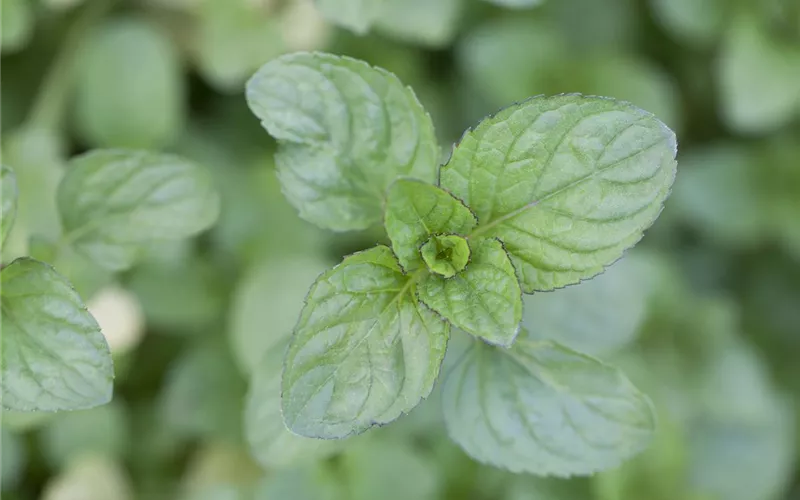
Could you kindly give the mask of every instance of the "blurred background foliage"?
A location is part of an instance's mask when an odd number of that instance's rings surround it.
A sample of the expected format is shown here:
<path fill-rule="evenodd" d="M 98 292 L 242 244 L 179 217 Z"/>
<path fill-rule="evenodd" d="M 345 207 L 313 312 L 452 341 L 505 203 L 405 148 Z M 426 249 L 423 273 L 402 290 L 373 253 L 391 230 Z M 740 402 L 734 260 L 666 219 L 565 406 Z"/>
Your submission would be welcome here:
<path fill-rule="evenodd" d="M 68 157 L 94 147 L 124 147 L 173 151 L 194 159 L 212 171 L 224 200 L 220 223 L 195 241 L 154 245 L 131 272 L 111 276 L 77 256 L 60 253 L 54 265 L 74 283 L 105 330 L 116 359 L 115 401 L 89 411 L 55 414 L 2 413 L 2 498 L 9 500 L 266 500 L 479 499 L 492 500 L 800 500 L 800 113 L 800 0 L 382 0 L 2 0 L 2 162 L 17 170 L 21 207 L 3 262 L 24 254 L 50 259 L 60 230 L 52 196 Z M 310 456 L 296 452 L 291 442 L 271 442 L 270 429 L 257 424 L 264 411 L 275 413 L 281 352 L 313 278 L 346 255 L 385 238 L 380 228 L 360 233 L 330 234 L 304 223 L 282 197 L 272 169 L 273 142 L 246 108 L 242 85 L 257 67 L 278 54 L 301 50 L 321 50 L 350 55 L 391 70 L 415 90 L 433 116 L 445 157 L 464 129 L 503 106 L 531 95 L 578 92 L 626 99 L 656 114 L 677 131 L 680 144 L 678 179 L 661 218 L 638 247 L 605 274 L 579 287 L 525 297 L 525 325 L 536 337 L 553 338 L 624 366 L 633 380 L 655 400 L 660 426 L 651 449 L 619 468 L 592 477 L 567 480 L 510 474 L 473 462 L 448 440 L 438 410 L 437 393 L 397 423 L 341 443 L 323 443 Z"/>

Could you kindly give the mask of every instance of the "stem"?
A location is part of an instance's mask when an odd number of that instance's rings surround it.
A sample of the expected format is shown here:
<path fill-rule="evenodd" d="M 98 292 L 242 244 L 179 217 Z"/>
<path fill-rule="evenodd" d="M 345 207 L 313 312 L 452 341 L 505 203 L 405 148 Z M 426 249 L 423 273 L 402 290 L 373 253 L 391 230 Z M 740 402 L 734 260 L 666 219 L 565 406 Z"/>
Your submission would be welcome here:
<path fill-rule="evenodd" d="M 115 0 L 96 0 L 85 7 L 71 26 L 68 31 L 61 49 L 47 73 L 27 119 L 26 125 L 31 128 L 57 129 L 60 125 L 66 101 L 73 84 L 73 76 L 79 49 L 86 34 L 96 21 L 102 17 L 113 4 Z"/>

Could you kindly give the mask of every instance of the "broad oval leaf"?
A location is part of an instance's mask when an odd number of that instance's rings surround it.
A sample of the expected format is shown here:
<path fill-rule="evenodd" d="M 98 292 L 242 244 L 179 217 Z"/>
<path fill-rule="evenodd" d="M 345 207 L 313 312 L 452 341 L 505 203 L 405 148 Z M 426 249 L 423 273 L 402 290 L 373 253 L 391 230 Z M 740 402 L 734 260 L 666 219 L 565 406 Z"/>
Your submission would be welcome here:
<path fill-rule="evenodd" d="M 660 213 L 675 176 L 676 139 L 672 131 L 650 114 L 630 104 L 612 99 L 571 94 L 552 97 L 537 97 L 507 108 L 481 122 L 476 128 L 465 134 L 441 172 L 441 185 L 465 202 L 477 215 L 480 224 L 472 234 L 498 238 L 502 241 L 516 268 L 524 292 L 550 290 L 579 282 L 599 273 L 638 241 Z"/>
<path fill-rule="evenodd" d="M 29 258 L 19 258 L 0 272 L 2 319 L 2 377 L 0 383 L 2 390 L 2 406 L 7 409 L 21 411 L 51 411 L 84 409 L 107 403 L 111 399 L 113 387 L 113 365 L 108 345 L 98 325 L 67 280 L 48 265 Z"/>
<path fill-rule="evenodd" d="M 443 409 L 449 434 L 475 460 L 514 471 L 557 476 L 586 475 L 613 467 L 644 449 L 653 434 L 655 416 L 649 399 L 637 390 L 621 371 L 590 357 L 549 341 L 535 342 L 521 338 L 508 350 L 476 342 L 447 376 L 443 389 Z"/>
<path fill-rule="evenodd" d="M 648 270 L 645 262 L 636 259 L 634 255 L 629 255 L 611 267 L 604 273 L 580 285 L 551 293 L 537 293 L 523 297 L 524 306 L 522 324 L 532 339 L 551 340 L 590 355 L 599 355 L 616 351 L 633 340 L 646 316 L 649 295 Z"/>
<path fill-rule="evenodd" d="M 303 218 L 321 227 L 339 231 L 363 229 L 380 220 L 386 188 L 398 177 L 405 175 L 431 182 L 435 180 L 439 151 L 431 120 L 412 91 L 389 72 L 350 58 L 321 53 L 295 53 L 269 61 L 248 81 L 246 96 L 251 110 L 261 121 L 264 128 L 281 143 L 275 162 L 284 193 Z"/>
<path fill-rule="evenodd" d="M 267 468 L 284 467 L 327 456 L 338 450 L 338 442 L 303 437 L 292 433 L 285 426 L 281 412 L 281 374 L 283 366 L 283 359 L 288 342 L 288 337 L 270 347 L 255 367 L 250 382 L 250 386 L 246 399 L 244 415 L 244 427 L 245 437 L 254 458 L 263 466 Z"/>
<path fill-rule="evenodd" d="M 373 425 L 388 423 L 413 408 L 431 391 L 443 359 L 450 326 L 414 298 L 414 278 L 404 275 L 389 247 L 378 246 L 345 258 L 343 262 L 320 277 L 312 287 L 286 355 L 282 383 L 282 408 L 285 424 L 294 433 L 309 437 L 338 438 L 362 432 Z"/>
<path fill-rule="evenodd" d="M 418 287 L 418 295 L 420 300 L 455 326 L 490 343 L 507 347 L 513 343 L 519 330 L 522 313 L 522 295 L 513 266 L 501 243 L 496 240 L 486 239 L 472 244 L 471 260 L 463 271 L 450 278 L 431 273 L 423 277 Z"/>
<path fill-rule="evenodd" d="M 71 160 L 67 174 L 59 187 L 57 199 L 67 240 L 79 252 L 103 267 L 114 270 L 124 269 L 132 265 L 145 244 L 154 240 L 177 239 L 191 236 L 211 226 L 217 219 L 219 212 L 219 199 L 209 174 L 197 165 L 177 156 L 125 150 L 97 150 Z"/>
<path fill-rule="evenodd" d="M 0 166 L 0 249 L 3 246 L 14 223 L 16 215 L 17 207 L 18 189 L 15 175 L 12 169 L 4 165 Z"/>
<path fill-rule="evenodd" d="M 104 23 L 93 33 L 80 57 L 80 71 L 76 73 L 75 117 L 77 130 L 89 144 L 98 147 L 156 148 L 169 144 L 181 130 L 185 112 L 184 97 L 185 92 L 180 57 L 168 36 L 153 23 L 135 17 L 122 17 Z"/>
<path fill-rule="evenodd" d="M 388 191 L 384 222 L 387 233 L 392 243 L 392 247 L 400 263 L 406 271 L 412 271 L 424 265 L 420 253 L 421 246 L 433 235 L 444 234 L 468 235 L 475 227 L 477 220 L 468 208 L 459 200 L 437 186 L 412 179 L 399 179 L 391 185 Z"/>

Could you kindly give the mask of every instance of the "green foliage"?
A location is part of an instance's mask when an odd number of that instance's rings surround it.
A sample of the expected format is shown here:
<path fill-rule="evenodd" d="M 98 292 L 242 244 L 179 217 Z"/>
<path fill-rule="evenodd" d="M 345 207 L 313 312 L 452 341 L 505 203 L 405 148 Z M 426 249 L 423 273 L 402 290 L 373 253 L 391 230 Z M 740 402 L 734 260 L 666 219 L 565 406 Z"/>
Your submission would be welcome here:
<path fill-rule="evenodd" d="M 0 249 L 4 244 L 15 221 L 17 208 L 18 191 L 16 177 L 12 169 L 3 165 L 0 171 L 0 187 L 2 190 L 0 204 Z"/>

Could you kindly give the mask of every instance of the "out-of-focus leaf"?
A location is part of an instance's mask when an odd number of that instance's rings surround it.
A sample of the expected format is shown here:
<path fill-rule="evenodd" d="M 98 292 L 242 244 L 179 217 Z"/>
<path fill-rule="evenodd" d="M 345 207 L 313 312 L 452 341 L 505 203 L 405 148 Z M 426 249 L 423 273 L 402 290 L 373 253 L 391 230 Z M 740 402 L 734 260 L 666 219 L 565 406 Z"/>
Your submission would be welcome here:
<path fill-rule="evenodd" d="M 447 46 L 455 36 L 458 21 L 461 13 L 463 0 L 383 0 L 383 5 L 375 24 L 379 31 L 394 38 L 408 42 L 436 48 Z"/>
<path fill-rule="evenodd" d="M 256 486 L 262 473 L 240 445 L 224 441 L 215 441 L 211 440 L 199 448 L 192 458 L 183 477 L 182 486 L 190 498 L 201 493 L 220 489 L 227 490 L 228 494 L 233 490 L 240 494 Z M 252 496 L 236 496 L 234 500 L 251 500 Z"/>
<path fill-rule="evenodd" d="M 265 353 L 273 346 L 280 343 L 291 335 L 300 315 L 308 290 L 317 278 L 330 267 L 325 260 L 312 254 L 291 256 L 277 256 L 265 260 L 251 271 L 245 273 L 234 295 L 230 317 L 230 339 L 233 352 L 244 373 L 251 373 L 259 365 Z"/>
<path fill-rule="evenodd" d="M 374 22 L 379 18 L 385 2 L 389 0 L 315 0 L 315 4 L 324 17 L 331 22 L 361 35 L 366 34 Z"/>
<path fill-rule="evenodd" d="M 316 7 L 313 0 L 290 0 L 281 12 L 280 26 L 283 42 L 288 52 L 307 51 L 323 49 L 328 43 L 333 30 Z"/>
<path fill-rule="evenodd" d="M 239 92 L 247 78 L 265 62 L 279 55 L 285 50 L 275 15 L 262 3 L 243 0 L 201 0 L 197 13 L 198 17 L 197 36 L 193 47 L 201 74 L 214 86 L 225 92 Z"/>
<path fill-rule="evenodd" d="M 48 412 L 26 412 L 6 410 L 0 410 L 0 420 L 3 428 L 7 428 L 17 432 L 22 432 L 39 428 L 51 420 L 57 414 Z"/>
<path fill-rule="evenodd" d="M 243 413 L 246 386 L 225 344 L 215 339 L 208 339 L 188 350 L 177 360 L 168 373 L 160 397 L 161 412 L 167 426 L 179 435 L 189 437 L 217 437 L 227 439 L 238 439 L 241 435 L 241 417 Z"/>
<path fill-rule="evenodd" d="M 539 5 L 545 1 L 543 0 L 485 0 L 491 3 L 503 7 L 515 9 L 520 9 L 534 7 Z"/>
<path fill-rule="evenodd" d="M 622 256 L 624 251 L 638 242 L 660 213 L 675 176 L 677 144 L 674 133 L 654 116 L 628 103 L 609 99 L 571 94 L 552 97 L 536 97 L 509 107 L 486 119 L 464 135 L 449 161 L 440 171 L 441 184 L 473 210 L 480 223 L 471 236 L 494 237 L 500 240 L 513 261 L 523 292 L 544 291 L 569 285 L 594 276 Z"/>
<path fill-rule="evenodd" d="M 196 164 L 177 156 L 125 150 L 97 150 L 71 160 L 68 172 L 58 189 L 58 204 L 65 232 L 64 240 L 70 243 L 76 250 L 93 260 L 97 265 L 113 270 L 122 270 L 131 266 L 141 253 L 143 245 L 152 241 L 187 238 L 207 229 L 216 221 L 219 213 L 219 198 L 209 174 Z"/>
<path fill-rule="evenodd" d="M 341 458 L 342 464 L 342 474 L 347 478 L 348 492 L 347 498 L 353 500 L 372 500 L 378 498 L 389 500 L 435 500 L 441 498 L 441 482 L 436 465 L 427 457 L 407 443 L 400 441 L 396 442 L 373 439 L 362 441 L 346 449 Z"/>
<path fill-rule="evenodd" d="M 611 267 L 604 273 L 580 285 L 549 293 L 539 293 L 523 297 L 523 327 L 529 332 L 532 339 L 553 340 L 573 349 L 592 355 L 599 355 L 617 350 L 634 339 L 645 317 L 649 291 L 647 284 L 646 269 L 634 256 L 629 256 Z"/>
<path fill-rule="evenodd" d="M 717 68 L 720 88 L 721 113 L 728 126 L 738 132 L 752 134 L 769 132 L 786 123 L 800 111 L 800 59 L 800 45 L 789 45 L 765 30 L 756 17 L 742 13 L 731 22 L 726 31 Z"/>
<path fill-rule="evenodd" d="M 35 22 L 34 3 L 30 0 L 4 0 L 0 6 L 0 20 L 2 20 L 2 25 L 0 28 L 0 45 L 4 54 L 21 50 L 28 42 L 32 36 Z"/>
<path fill-rule="evenodd" d="M 730 0 L 706 0 L 702 1 L 690 0 L 650 0 L 649 4 L 657 21 L 672 35 L 677 39 L 692 45 L 704 47 L 710 45 L 718 39 L 724 30 L 726 18 L 730 13 L 730 8 L 734 3 Z"/>
<path fill-rule="evenodd" d="M 759 176 L 750 152 L 744 148 L 733 144 L 720 144 L 702 149 L 695 149 L 681 157 L 681 174 L 676 180 L 671 208 L 676 213 L 687 223 L 702 231 L 703 236 L 725 245 L 752 246 L 758 243 L 769 227 L 768 214 L 763 210 L 764 204 L 759 192 Z"/>
<path fill-rule="evenodd" d="M 87 304 L 88 309 L 98 323 L 108 343 L 113 355 L 118 356 L 131 351 L 140 343 L 145 332 L 144 317 L 139 301 L 133 293 L 116 285 L 111 285 L 102 289 L 89 300 Z"/>
<path fill-rule="evenodd" d="M 414 280 L 403 273 L 396 258 L 388 247 L 377 246 L 344 258 L 342 263 L 320 276 L 311 288 L 287 352 L 282 380 L 282 410 L 285 423 L 295 433 L 310 437 L 337 438 L 360 433 L 375 425 L 391 422 L 412 409 L 431 392 L 445 353 L 450 325 L 418 302 L 414 296 Z"/>
<path fill-rule="evenodd" d="M 0 247 L 1 249 L 14 223 L 16 215 L 18 198 L 18 189 L 15 175 L 12 169 L 4 165 L 0 166 L 0 188 L 2 191 L 0 194 Z"/>
<path fill-rule="evenodd" d="M 75 125 L 84 140 L 94 147 L 156 148 L 167 145 L 175 139 L 182 126 L 184 118 L 184 88 L 179 57 L 169 39 L 159 28 L 143 19 L 132 17 L 121 17 L 104 22 L 85 44 L 85 51 L 81 55 L 76 85 Z"/>
<path fill-rule="evenodd" d="M 365 229 L 380 220 L 385 191 L 398 176 L 408 175 L 429 182 L 434 181 L 440 155 L 431 120 L 411 90 L 403 85 L 394 75 L 354 59 L 321 53 L 298 53 L 283 56 L 264 65 L 248 82 L 246 94 L 249 106 L 265 128 L 280 144 L 276 162 L 284 194 L 305 219 L 321 227 L 339 231 Z"/>
<path fill-rule="evenodd" d="M 449 434 L 467 453 L 478 461 L 517 472 L 559 476 L 584 475 L 611 468 L 639 453 L 648 445 L 655 426 L 655 416 L 649 399 L 636 389 L 620 370 L 549 341 L 532 341 L 522 337 L 509 349 L 491 347 L 477 341 L 449 374 L 443 389 L 443 408 Z"/>
<path fill-rule="evenodd" d="M 3 491 L 12 491 L 21 479 L 26 466 L 27 458 L 27 451 L 24 443 L 21 439 L 21 436 L 5 428 L 0 428 L 0 485 Z"/>
<path fill-rule="evenodd" d="M 83 454 L 95 454 L 111 459 L 122 459 L 127 454 L 131 437 L 126 412 L 127 408 L 115 400 L 107 405 L 88 410 L 72 412 L 63 412 L 56 415 L 40 432 L 42 451 L 51 466 L 57 470 L 63 469 Z"/>
<path fill-rule="evenodd" d="M 340 447 L 338 442 L 303 437 L 292 433 L 285 426 L 281 412 L 281 375 L 283 368 L 283 359 L 288 340 L 288 336 L 271 344 L 253 369 L 244 415 L 244 426 L 245 436 L 252 454 L 264 468 L 281 468 L 322 458 L 333 453 Z"/>
<path fill-rule="evenodd" d="M 134 496 L 133 487 L 122 465 L 102 455 L 87 455 L 72 464 L 66 469 L 47 483 L 41 498 L 43 500 L 132 500 Z"/>
<path fill-rule="evenodd" d="M 318 464 L 280 472 L 267 477 L 258 488 L 254 498 L 258 500 L 288 499 L 297 500 L 341 500 L 350 499 L 345 494 L 344 488 L 339 480 L 338 475 L 326 467 L 325 462 Z"/>
<path fill-rule="evenodd" d="M 2 308 L 2 376 L 0 382 L 2 389 L 2 407 L 22 411 L 51 411 L 84 409 L 107 403 L 112 398 L 113 384 L 113 364 L 107 343 L 98 325 L 68 281 L 48 265 L 29 258 L 19 258 L 0 272 Z"/>
<path fill-rule="evenodd" d="M 568 480 L 555 478 L 544 478 L 525 474 L 521 474 L 506 479 L 511 483 L 505 500 L 591 500 L 592 496 L 585 481 L 578 479 L 572 479 Z"/>

